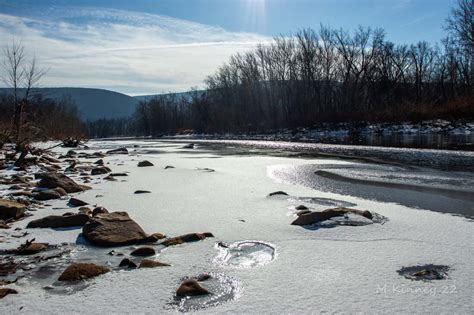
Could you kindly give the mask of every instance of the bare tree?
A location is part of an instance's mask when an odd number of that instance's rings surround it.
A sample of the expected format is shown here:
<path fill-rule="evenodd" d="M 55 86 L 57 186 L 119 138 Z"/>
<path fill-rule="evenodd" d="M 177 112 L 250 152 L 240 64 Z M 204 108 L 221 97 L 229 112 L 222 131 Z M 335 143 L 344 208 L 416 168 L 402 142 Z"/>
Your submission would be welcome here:
<path fill-rule="evenodd" d="M 23 122 L 23 115 L 25 107 L 28 103 L 30 98 L 32 89 L 35 88 L 38 83 L 45 73 L 43 69 L 38 69 L 35 57 L 29 59 L 25 52 L 24 46 L 20 43 L 13 40 L 11 44 L 6 46 L 4 50 L 4 59 L 5 76 L 3 79 L 5 84 L 13 90 L 14 103 L 15 109 L 12 121 L 12 131 L 14 135 L 14 139 L 17 143 L 20 141 Z"/>
<path fill-rule="evenodd" d="M 457 0 L 457 6 L 453 8 L 450 15 L 446 21 L 446 30 L 455 38 L 457 43 L 461 46 L 468 58 L 470 58 L 470 84 L 474 79 L 474 19 L 473 21 L 474 13 L 474 0 Z"/>

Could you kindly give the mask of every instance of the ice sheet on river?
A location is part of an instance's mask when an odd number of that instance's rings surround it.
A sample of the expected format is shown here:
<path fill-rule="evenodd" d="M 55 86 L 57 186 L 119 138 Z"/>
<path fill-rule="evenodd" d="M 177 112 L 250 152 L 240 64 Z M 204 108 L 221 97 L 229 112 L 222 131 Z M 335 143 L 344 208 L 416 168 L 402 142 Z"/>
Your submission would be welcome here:
<path fill-rule="evenodd" d="M 173 266 L 164 268 L 125 270 L 115 270 L 91 280 L 86 288 L 67 295 L 50 293 L 42 288 L 57 281 L 53 276 L 37 282 L 24 278 L 11 285 L 20 294 L 7 296 L 0 302 L 0 314 L 17 313 L 19 309 L 28 314 L 83 313 L 97 314 L 118 313 L 174 313 L 178 308 L 170 303 L 182 278 L 204 272 L 223 274 L 239 283 L 239 294 L 230 300 L 196 311 L 206 313 L 342 313 L 346 312 L 401 313 L 470 313 L 474 307 L 472 297 L 474 278 L 472 269 L 474 245 L 473 222 L 463 217 L 432 211 L 435 204 L 450 205 L 455 199 L 434 195 L 432 203 L 418 209 L 401 204 L 410 196 L 409 190 L 393 194 L 392 200 L 378 201 L 362 191 L 373 191 L 373 187 L 358 190 L 356 185 L 323 179 L 324 186 L 312 186 L 299 181 L 299 177 L 321 178 L 314 173 L 317 169 L 306 169 L 307 165 L 332 166 L 339 165 L 344 176 L 352 172 L 350 166 L 355 163 L 328 158 L 323 159 L 261 156 L 223 155 L 219 159 L 209 157 L 220 152 L 198 148 L 191 152 L 181 152 L 182 143 L 165 143 L 149 141 L 90 142 L 90 152 L 126 146 L 132 154 L 105 157 L 103 162 L 115 172 L 129 172 L 125 182 L 105 182 L 99 177 L 90 184 L 94 189 L 77 195 L 81 200 L 117 211 L 125 211 L 149 233 L 160 232 L 171 236 L 200 231 L 211 231 L 216 238 L 160 250 L 156 258 Z M 360 227 L 342 226 L 314 231 L 289 225 L 294 218 L 288 215 L 289 201 L 285 198 L 266 198 L 269 192 L 284 190 L 291 196 L 348 202 L 390 218 L 385 224 L 373 224 Z M 258 240 L 271 243 L 278 251 L 278 256 L 272 262 L 256 268 L 231 268 L 214 263 L 216 241 L 230 244 L 240 240 Z M 66 205 L 67 200 L 55 200 L 46 207 L 35 212 L 33 217 L 17 222 L 11 230 L 0 230 L 0 248 L 15 248 L 26 239 L 6 237 L 17 227 L 24 228 L 29 221 L 43 216 L 71 211 Z M 449 278 L 435 282 L 412 281 L 397 273 L 401 268 L 424 264 L 451 266 Z M 52 244 L 66 243 L 81 246 L 80 229 L 34 229 L 28 237 Z M 166 153 L 132 152 L 143 145 Z M 138 161 L 145 159 L 156 166 L 144 169 L 136 166 Z M 276 168 L 289 176 L 283 179 L 271 175 Z M 151 189 L 153 194 L 135 195 L 134 190 Z M 107 255 L 108 249 L 93 254 L 111 260 Z M 211 173 L 199 172 L 195 168 L 210 168 L 216 171 Z M 459 209 L 468 208 L 469 204 L 456 203 Z M 412 197 L 420 199 L 421 193 L 414 191 Z M 85 259 L 82 253 L 72 256 L 78 259 Z M 322 210 L 326 205 L 309 204 Z M 174 169 L 164 170 L 165 165 L 174 165 Z M 360 172 L 370 174 L 371 170 L 361 168 Z M 117 248 L 127 254 L 131 248 Z M 333 166 L 328 172 L 338 172 Z M 456 290 L 442 290 L 447 286 Z M 392 194 L 392 188 L 385 193 Z"/>

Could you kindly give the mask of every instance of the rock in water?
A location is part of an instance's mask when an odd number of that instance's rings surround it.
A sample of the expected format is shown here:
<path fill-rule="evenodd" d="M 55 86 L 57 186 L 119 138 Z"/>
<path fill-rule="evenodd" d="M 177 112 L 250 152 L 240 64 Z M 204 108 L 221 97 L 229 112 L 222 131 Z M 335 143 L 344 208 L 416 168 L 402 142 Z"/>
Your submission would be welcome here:
<path fill-rule="evenodd" d="M 54 189 L 48 189 L 50 190 L 42 191 L 41 191 L 35 194 L 34 197 L 36 200 L 45 201 L 49 200 L 60 199 L 61 197 L 60 193 Z"/>
<path fill-rule="evenodd" d="M 199 284 L 197 280 L 193 279 L 192 279 L 182 282 L 182 283 L 179 287 L 176 292 L 176 295 L 181 297 L 186 296 L 194 296 L 205 295 L 210 294 L 210 292 Z"/>
<path fill-rule="evenodd" d="M 142 190 L 138 190 L 133 193 L 135 194 L 143 194 L 152 193 L 150 191 Z"/>
<path fill-rule="evenodd" d="M 104 163 L 103 159 L 100 159 L 95 162 L 93 163 L 96 165 L 100 165 L 100 166 L 104 165 Z"/>
<path fill-rule="evenodd" d="M 81 207 L 87 205 L 88 205 L 88 203 L 79 199 L 75 198 L 70 198 L 69 202 L 67 203 L 70 205 L 74 207 Z"/>
<path fill-rule="evenodd" d="M 70 178 L 63 174 L 57 173 L 39 173 L 35 174 L 35 178 L 41 178 L 37 186 L 41 187 L 50 188 L 55 188 L 59 187 L 63 189 L 68 193 L 72 193 L 79 192 L 90 189 L 90 187 L 86 186 L 80 185 L 75 182 Z"/>
<path fill-rule="evenodd" d="M 146 160 L 145 161 L 141 161 L 138 163 L 138 167 L 147 167 L 154 166 L 154 164 Z"/>
<path fill-rule="evenodd" d="M 294 208 L 297 210 L 309 210 L 307 209 L 309 208 L 304 205 L 300 205 Z"/>
<path fill-rule="evenodd" d="M 109 212 L 106 208 L 102 207 L 98 207 L 94 208 L 92 212 L 92 216 L 94 217 L 99 214 L 108 214 Z"/>
<path fill-rule="evenodd" d="M 88 279 L 104 274 L 111 270 L 106 267 L 90 263 L 74 263 L 67 267 L 57 280 L 62 281 L 76 281 Z"/>
<path fill-rule="evenodd" d="M 203 240 L 208 237 L 214 237 L 212 233 L 208 232 L 204 233 L 193 233 L 180 236 L 171 238 L 164 241 L 161 244 L 165 246 L 171 246 L 185 243 L 189 242 L 193 242 Z"/>
<path fill-rule="evenodd" d="M 30 243 L 26 242 L 28 243 L 21 246 L 17 248 L 16 253 L 19 255 L 29 255 L 36 254 L 45 250 L 48 249 L 48 244 L 44 243 Z"/>
<path fill-rule="evenodd" d="M 90 208 L 86 207 L 80 207 L 78 211 L 81 214 L 92 215 L 92 210 Z"/>
<path fill-rule="evenodd" d="M 4 220 L 8 220 L 12 219 L 16 220 L 24 216 L 25 211 L 26 207 L 22 204 L 15 201 L 13 201 L 5 199 L 0 199 L 0 219 Z"/>
<path fill-rule="evenodd" d="M 98 214 L 92 218 L 89 222 L 84 225 L 83 230 L 83 236 L 94 245 L 106 247 L 128 245 L 135 244 L 147 238 L 147 234 L 143 230 L 137 223 L 130 218 L 126 212 L 113 212 L 108 214 Z"/>
<path fill-rule="evenodd" d="M 106 174 L 111 172 L 110 168 L 103 166 L 101 167 L 97 167 L 92 169 L 91 171 L 91 175 L 99 175 Z"/>
<path fill-rule="evenodd" d="M 152 268 L 166 266 L 170 266 L 170 264 L 163 263 L 159 261 L 147 259 L 143 259 L 140 264 L 139 267 L 140 268 Z"/>
<path fill-rule="evenodd" d="M 283 196 L 287 196 L 289 195 L 285 192 L 281 191 L 275 191 L 277 192 L 273 192 L 268 195 L 268 197 L 281 195 Z"/>
<path fill-rule="evenodd" d="M 141 256 L 143 257 L 148 256 L 152 256 L 156 254 L 154 248 L 150 247 L 141 247 L 133 251 L 130 255 L 135 256 Z"/>
<path fill-rule="evenodd" d="M 144 239 L 142 243 L 154 243 L 161 239 L 163 239 L 167 237 L 161 233 L 154 233 L 150 235 L 145 239 Z"/>
<path fill-rule="evenodd" d="M 125 258 L 120 262 L 119 267 L 123 267 L 132 268 L 134 269 L 139 268 L 138 267 L 135 262 L 134 262 L 131 260 L 127 258 Z"/>
<path fill-rule="evenodd" d="M 350 213 L 362 216 L 370 220 L 373 218 L 372 213 L 366 210 L 361 210 L 353 209 L 342 207 L 327 209 L 321 212 L 311 212 L 299 215 L 298 218 L 291 223 L 293 225 L 308 225 L 328 220 L 334 217 L 340 217 Z"/>
<path fill-rule="evenodd" d="M 127 149 L 123 147 L 124 148 L 120 148 L 107 151 L 106 154 L 128 154 L 128 150 Z"/>
<path fill-rule="evenodd" d="M 27 228 L 55 228 L 78 227 L 83 226 L 89 221 L 90 217 L 85 214 L 72 214 L 74 215 L 63 216 L 59 216 L 53 215 L 44 217 L 40 219 L 34 220 L 28 223 Z"/>
<path fill-rule="evenodd" d="M 18 293 L 15 289 L 7 288 L 0 288 L 0 299 L 1 299 L 10 294 L 18 294 Z"/>

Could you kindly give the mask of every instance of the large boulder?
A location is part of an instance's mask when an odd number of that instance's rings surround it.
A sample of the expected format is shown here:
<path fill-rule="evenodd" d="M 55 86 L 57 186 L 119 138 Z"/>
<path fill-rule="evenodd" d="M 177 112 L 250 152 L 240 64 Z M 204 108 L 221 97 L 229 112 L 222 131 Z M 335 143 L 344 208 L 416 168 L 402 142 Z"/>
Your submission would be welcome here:
<path fill-rule="evenodd" d="M 95 245 L 105 247 L 135 244 L 146 239 L 147 235 L 141 227 L 136 222 L 132 220 L 126 212 L 113 212 L 111 213 L 97 214 L 87 223 L 83 226 L 83 237 Z"/>
<path fill-rule="evenodd" d="M 290 224 L 295 225 L 309 225 L 320 222 L 328 220 L 334 217 L 343 216 L 349 213 L 357 214 L 366 218 L 372 220 L 373 217 L 371 212 L 366 210 L 361 210 L 353 209 L 342 207 L 327 209 L 323 211 L 319 212 L 312 212 L 306 213 L 299 215 L 297 219 L 296 219 Z"/>
<path fill-rule="evenodd" d="M 165 246 L 171 246 L 185 243 L 189 242 L 193 242 L 203 240 L 208 237 L 214 237 L 212 233 L 208 232 L 204 232 L 206 233 L 192 233 L 183 235 L 176 237 L 170 238 L 162 242 L 161 244 Z"/>
<path fill-rule="evenodd" d="M 176 295 L 181 297 L 186 296 L 194 296 L 205 295 L 210 294 L 210 292 L 199 284 L 197 280 L 193 279 L 188 279 L 190 280 L 185 280 L 179 287 L 176 292 Z"/>
<path fill-rule="evenodd" d="M 106 267 L 90 263 L 73 263 L 65 269 L 63 273 L 60 276 L 58 280 L 61 281 L 78 281 L 87 279 L 95 277 L 106 273 L 110 271 L 110 269 Z"/>
<path fill-rule="evenodd" d="M 75 214 L 66 216 L 61 216 L 53 215 L 44 217 L 40 219 L 34 220 L 28 223 L 27 228 L 61 228 L 83 226 L 89 221 L 90 217 L 85 214 Z"/>
<path fill-rule="evenodd" d="M 74 180 L 63 174 L 57 173 L 36 173 L 35 177 L 40 179 L 37 185 L 40 187 L 51 188 L 55 188 L 59 187 L 63 189 L 68 193 L 72 193 L 79 192 L 90 189 L 90 187 L 77 184 Z"/>
<path fill-rule="evenodd" d="M 0 199 L 0 219 L 3 220 L 12 220 L 10 219 L 16 220 L 24 216 L 26 206 L 18 202 L 6 199 Z"/>

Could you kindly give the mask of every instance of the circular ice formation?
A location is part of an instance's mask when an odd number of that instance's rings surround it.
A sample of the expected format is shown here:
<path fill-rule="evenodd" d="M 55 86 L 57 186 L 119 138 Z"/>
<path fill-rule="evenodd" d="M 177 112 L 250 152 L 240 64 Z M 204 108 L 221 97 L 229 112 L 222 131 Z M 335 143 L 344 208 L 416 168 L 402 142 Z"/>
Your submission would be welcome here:
<path fill-rule="evenodd" d="M 215 246 L 219 249 L 219 254 L 215 257 L 214 262 L 217 264 L 234 268 L 243 269 L 251 268 L 264 265 L 270 263 L 276 256 L 276 251 L 274 246 L 268 243 L 257 241 L 240 241 L 229 244 L 219 243 Z"/>
<path fill-rule="evenodd" d="M 167 306 L 173 308 L 180 312 L 185 312 L 194 311 L 211 307 L 217 306 L 225 302 L 236 299 L 241 295 L 242 290 L 242 286 L 240 282 L 224 274 L 218 273 L 210 273 L 210 278 L 199 282 L 200 285 L 208 290 L 211 293 L 207 295 L 181 297 L 175 296 Z"/>

